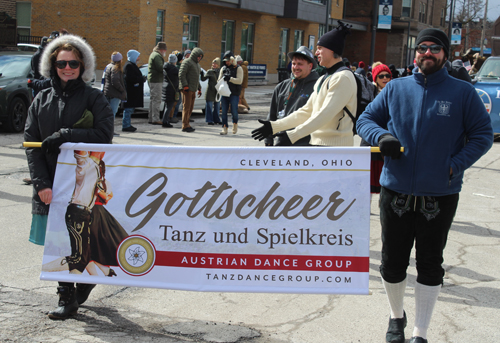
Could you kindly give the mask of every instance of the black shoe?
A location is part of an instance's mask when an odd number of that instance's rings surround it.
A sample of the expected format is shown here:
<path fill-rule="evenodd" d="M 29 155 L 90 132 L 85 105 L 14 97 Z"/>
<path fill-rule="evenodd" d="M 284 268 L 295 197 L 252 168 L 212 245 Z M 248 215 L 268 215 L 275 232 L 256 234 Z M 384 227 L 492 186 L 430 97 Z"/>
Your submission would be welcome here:
<path fill-rule="evenodd" d="M 190 119 L 189 122 L 194 122 L 194 120 L 192 119 Z"/>
<path fill-rule="evenodd" d="M 405 341 L 404 330 L 407 324 L 407 319 L 405 311 L 404 314 L 403 318 L 390 318 L 389 323 L 388 329 L 386 335 L 386 342 L 391 343 L 404 343 Z"/>
<path fill-rule="evenodd" d="M 412 337 L 409 343 L 428 343 L 427 339 L 423 339 L 422 337 Z"/>
<path fill-rule="evenodd" d="M 129 132 L 134 132 L 138 129 L 136 127 L 130 126 L 126 128 L 122 128 L 122 131 Z"/>
<path fill-rule="evenodd" d="M 76 313 L 79 307 L 79 305 L 76 299 L 75 292 L 75 287 L 58 286 L 57 289 L 57 293 L 59 296 L 59 300 L 58 304 L 59 306 L 56 310 L 48 312 L 48 317 L 51 319 L 62 319 L 60 320 L 67 319 L 71 315 Z"/>
<path fill-rule="evenodd" d="M 119 134 L 115 132 L 114 131 L 113 136 L 120 136 L 120 134 Z"/>
<path fill-rule="evenodd" d="M 191 127 L 187 127 L 187 128 L 182 129 L 182 132 L 194 132 L 195 130 L 195 129 Z"/>
<path fill-rule="evenodd" d="M 88 298 L 89 295 L 92 290 L 96 285 L 94 284 L 89 284 L 77 283 L 76 286 L 76 299 L 79 305 L 83 304 Z"/>
<path fill-rule="evenodd" d="M 171 128 L 174 126 L 169 123 L 164 123 L 163 122 L 162 127 L 167 128 Z"/>
<path fill-rule="evenodd" d="M 215 125 L 213 122 L 209 122 L 206 124 L 211 125 L 213 125 L 211 126 Z"/>

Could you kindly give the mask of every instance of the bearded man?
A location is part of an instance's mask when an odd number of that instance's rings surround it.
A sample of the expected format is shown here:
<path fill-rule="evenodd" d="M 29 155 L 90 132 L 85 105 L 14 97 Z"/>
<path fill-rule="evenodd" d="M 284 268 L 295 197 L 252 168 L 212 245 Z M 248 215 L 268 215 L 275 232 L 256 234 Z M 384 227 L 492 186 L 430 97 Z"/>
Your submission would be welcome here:
<path fill-rule="evenodd" d="M 380 181 L 382 187 L 380 195 L 380 217 L 382 232 L 382 253 L 380 270 L 390 307 L 389 327 L 386 336 L 386 341 L 392 343 L 405 343 L 404 331 L 407 321 L 403 305 L 411 250 L 415 244 L 417 277 L 414 285 L 415 301 L 415 323 L 410 343 L 427 343 L 427 330 L 443 281 L 443 253 L 458 203 L 464 172 L 489 150 L 493 141 L 493 134 L 490 118 L 474 87 L 469 83 L 451 77 L 443 66 L 448 58 L 450 43 L 446 34 L 441 30 L 430 28 L 420 32 L 416 41 L 416 60 L 420 70 L 409 77 L 399 78 L 390 82 L 366 109 L 357 122 L 357 133 L 372 146 L 378 145 L 385 159 Z M 402 145 L 405 153 L 399 152 Z"/>

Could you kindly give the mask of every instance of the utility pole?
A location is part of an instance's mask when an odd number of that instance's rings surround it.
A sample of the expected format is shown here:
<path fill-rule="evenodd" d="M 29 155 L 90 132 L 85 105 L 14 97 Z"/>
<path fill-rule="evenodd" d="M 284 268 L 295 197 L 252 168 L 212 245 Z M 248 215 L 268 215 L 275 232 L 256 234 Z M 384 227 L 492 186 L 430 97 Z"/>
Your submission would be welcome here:
<path fill-rule="evenodd" d="M 452 26 L 452 22 L 454 15 L 454 0 L 450 0 L 450 7 L 449 24 L 449 28 L 448 37 L 451 42 Z M 451 56 L 452 52 L 451 49 L 451 43 L 450 45 L 450 49 L 448 55 L 449 56 Z"/>
<path fill-rule="evenodd" d="M 327 8 L 326 15 L 325 28 L 325 32 L 323 33 L 327 33 L 329 30 L 329 25 L 330 11 L 330 6 L 331 0 L 327 0 L 326 3 L 326 10 Z"/>
<path fill-rule="evenodd" d="M 484 16 L 483 20 L 483 24 L 481 36 L 480 53 L 481 58 L 483 56 L 484 44 L 485 36 L 485 32 L 487 24 L 487 16 L 488 4 L 488 0 L 486 0 L 485 5 Z"/>
<path fill-rule="evenodd" d="M 374 61 L 374 56 L 376 40 L 376 33 L 378 21 L 378 7 L 379 1 L 377 0 L 373 0 L 372 24 L 371 48 L 370 49 L 370 65 L 373 65 Z"/>

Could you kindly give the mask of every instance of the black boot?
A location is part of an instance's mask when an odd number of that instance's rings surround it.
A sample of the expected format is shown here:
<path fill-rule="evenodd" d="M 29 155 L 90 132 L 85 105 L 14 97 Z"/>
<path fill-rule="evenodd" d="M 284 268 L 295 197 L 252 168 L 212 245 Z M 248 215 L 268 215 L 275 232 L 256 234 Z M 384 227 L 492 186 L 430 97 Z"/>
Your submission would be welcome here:
<path fill-rule="evenodd" d="M 79 306 L 75 294 L 75 288 L 66 286 L 59 286 L 57 289 L 57 293 L 59 296 L 59 301 L 58 303 L 59 307 L 55 310 L 48 313 L 49 319 L 67 319 L 69 315 L 74 314 L 77 312 Z"/>
<path fill-rule="evenodd" d="M 87 299 L 92 290 L 96 285 L 94 284 L 89 284 L 77 283 L 76 286 L 76 299 L 79 305 L 83 304 Z"/>

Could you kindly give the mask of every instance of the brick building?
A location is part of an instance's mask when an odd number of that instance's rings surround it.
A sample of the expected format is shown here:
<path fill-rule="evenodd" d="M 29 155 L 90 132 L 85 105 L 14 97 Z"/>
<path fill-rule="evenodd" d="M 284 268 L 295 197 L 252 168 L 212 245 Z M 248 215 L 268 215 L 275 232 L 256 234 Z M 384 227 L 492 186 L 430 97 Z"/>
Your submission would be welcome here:
<path fill-rule="evenodd" d="M 203 68 L 209 69 L 212 60 L 227 50 L 231 50 L 251 63 L 266 64 L 269 82 L 277 81 L 277 68 L 286 66 L 288 62 L 285 54 L 301 45 L 309 46 L 314 48 L 318 38 L 325 30 L 327 8 L 330 8 L 331 18 L 342 18 L 343 0 L 334 0 L 331 5 L 325 0 L 136 0 L 91 1 L 73 0 L 53 0 L 49 2 L 42 0 L 17 0 L 18 11 L 21 3 L 23 12 L 16 15 L 26 17 L 29 11 L 30 25 L 20 29 L 32 36 L 48 36 L 50 32 L 64 28 L 70 32 L 85 37 L 94 49 L 97 57 L 97 69 L 101 70 L 106 66 L 113 51 L 120 51 L 124 56 L 129 49 L 137 49 L 141 54 L 141 62 L 146 63 L 153 48 L 158 41 L 165 41 L 169 52 L 175 50 L 183 50 L 197 46 L 204 50 L 205 57 L 200 63 Z"/>
<path fill-rule="evenodd" d="M 403 67 L 413 63 L 416 37 L 421 30 L 430 27 L 440 28 L 446 32 L 446 0 L 392 0 L 392 16 L 389 29 L 377 29 L 374 56 L 374 61 L 381 61 L 387 65 L 393 64 L 397 67 Z M 358 61 L 362 60 L 369 63 L 371 45 L 373 0 L 355 0 L 356 6 L 346 6 L 344 15 L 346 19 L 366 25 L 368 29 L 364 31 L 360 30 L 353 31 L 353 35 L 347 41 L 344 55 L 352 61 Z M 354 0 L 349 0 L 348 4 L 354 3 Z"/>

